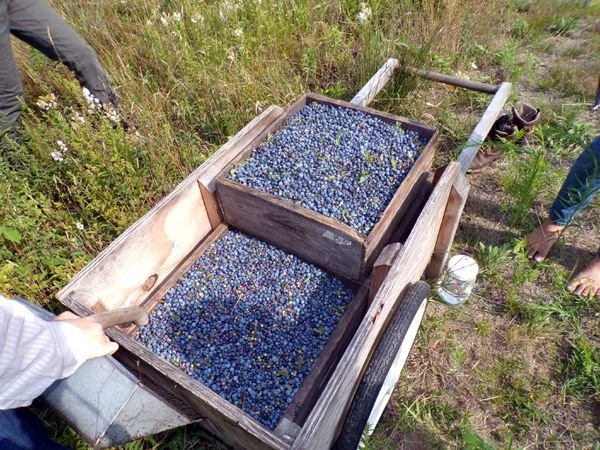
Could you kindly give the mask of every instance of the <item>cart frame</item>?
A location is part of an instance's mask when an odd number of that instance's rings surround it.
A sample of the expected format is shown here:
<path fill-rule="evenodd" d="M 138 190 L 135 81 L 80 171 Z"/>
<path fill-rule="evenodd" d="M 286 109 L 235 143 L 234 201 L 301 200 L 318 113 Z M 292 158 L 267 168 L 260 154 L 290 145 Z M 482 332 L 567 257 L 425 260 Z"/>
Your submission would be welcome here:
<path fill-rule="evenodd" d="M 421 187 L 425 201 L 410 230 L 398 230 L 391 242 L 397 242 L 402 235 L 407 236 L 403 245 L 391 244 L 384 248 L 373 268 L 369 308 L 302 427 L 293 423 L 281 424 L 274 432 L 278 439 L 265 447 L 314 450 L 331 448 L 339 435 L 349 408 L 370 360 L 388 324 L 411 287 L 423 277 L 436 278 L 441 274 L 469 192 L 469 184 L 466 172 L 510 94 L 511 84 L 507 82 L 494 86 L 411 68 L 402 68 L 398 60 L 390 58 L 375 74 L 352 100 L 355 105 L 367 106 L 398 71 L 406 71 L 418 76 L 494 95 L 483 115 L 467 141 L 457 160 L 438 170 Z M 44 395 L 46 402 L 89 443 L 98 448 L 122 444 L 127 441 L 206 419 L 188 411 L 181 411 L 146 387 L 135 376 L 111 356 L 85 363 L 72 377 L 55 383 Z M 266 127 L 284 112 L 281 107 L 271 106 L 255 119 L 190 176 L 206 182 L 201 185 L 203 199 L 213 199 L 215 175 L 230 161 L 225 157 L 232 146 L 248 140 L 253 133 Z M 398 379 L 413 340 L 421 320 L 427 302 L 424 298 L 411 324 L 411 330 L 390 371 L 373 409 L 379 411 L 375 416 L 380 416 Z M 78 313 L 90 313 L 67 298 L 64 302 Z M 379 417 L 370 418 L 369 425 L 374 428 Z M 107 400 L 98 408 L 98 398 Z"/>

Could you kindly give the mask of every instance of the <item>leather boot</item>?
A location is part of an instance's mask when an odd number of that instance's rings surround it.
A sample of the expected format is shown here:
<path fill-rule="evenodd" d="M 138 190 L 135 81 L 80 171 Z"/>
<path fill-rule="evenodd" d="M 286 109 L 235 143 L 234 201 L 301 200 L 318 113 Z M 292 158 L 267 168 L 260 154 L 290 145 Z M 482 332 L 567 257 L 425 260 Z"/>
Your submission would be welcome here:
<path fill-rule="evenodd" d="M 527 136 L 532 134 L 534 130 L 536 124 L 540 121 L 541 115 L 540 109 L 526 103 L 523 103 L 519 112 L 514 107 L 512 108 L 513 118 L 512 120 L 518 130 L 525 130 L 525 135 L 523 139 L 528 146 Z"/>
<path fill-rule="evenodd" d="M 515 136 L 516 132 L 516 128 L 513 123 L 509 114 L 504 114 L 495 121 L 486 139 L 489 141 L 500 141 L 501 139 L 512 140 Z M 493 162 L 502 157 L 503 153 L 502 149 L 491 146 L 482 145 L 472 162 L 469 168 L 469 172 L 477 171 L 492 164 Z"/>

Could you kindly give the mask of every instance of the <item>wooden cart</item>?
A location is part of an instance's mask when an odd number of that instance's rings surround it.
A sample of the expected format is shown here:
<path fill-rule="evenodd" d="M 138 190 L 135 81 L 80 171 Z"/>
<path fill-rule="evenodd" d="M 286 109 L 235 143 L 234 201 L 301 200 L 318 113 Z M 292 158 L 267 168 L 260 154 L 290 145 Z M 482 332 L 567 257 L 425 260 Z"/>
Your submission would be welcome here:
<path fill-rule="evenodd" d="M 135 342 L 124 330 L 110 329 L 107 333 L 123 347 L 116 356 L 130 368 L 128 372 L 110 357 L 90 362 L 71 378 L 55 385 L 46 393 L 46 400 L 91 444 L 98 447 L 114 445 L 180 425 L 197 422 L 236 448 L 297 449 L 326 449 L 334 446 L 339 436 L 360 435 L 366 422 L 374 427 L 397 380 L 424 313 L 429 290 L 420 278 L 437 278 L 441 273 L 469 191 L 466 171 L 510 93 L 510 83 L 496 87 L 449 78 L 437 80 L 496 94 L 456 162 L 432 172 L 425 166 L 411 181 L 403 197 L 410 199 L 412 214 L 406 211 L 367 257 L 373 266 L 369 284 L 360 291 L 327 345 L 327 355 L 319 358 L 286 414 L 274 430 L 267 429 L 242 411 Z M 136 304 L 148 306 L 160 300 L 174 282 L 224 229 L 223 216 L 216 194 L 217 177 L 284 116 L 284 109 L 271 105 L 189 176 L 155 207 L 119 237 L 58 293 L 59 300 L 80 315 Z M 399 69 L 399 61 L 391 59 L 381 68 L 351 102 L 360 107 L 366 106 Z M 353 438 L 337 441 L 338 448 L 350 448 Z M 418 75 L 434 78 L 439 75 L 417 71 Z M 96 413 L 95 426 L 89 419 Z"/>

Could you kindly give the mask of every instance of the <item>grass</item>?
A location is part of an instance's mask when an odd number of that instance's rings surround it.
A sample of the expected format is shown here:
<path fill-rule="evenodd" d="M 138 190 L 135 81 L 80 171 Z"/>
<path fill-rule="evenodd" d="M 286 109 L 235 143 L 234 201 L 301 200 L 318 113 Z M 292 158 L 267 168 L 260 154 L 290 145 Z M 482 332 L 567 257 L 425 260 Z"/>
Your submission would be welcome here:
<path fill-rule="evenodd" d="M 0 293 L 21 295 L 58 312 L 62 308 L 52 296 L 96 255 L 257 114 L 272 103 L 287 106 L 302 93 L 311 90 L 348 101 L 391 55 L 409 64 L 493 83 L 507 79 L 520 86 L 510 102 L 527 101 L 543 108 L 543 122 L 537 127 L 530 149 L 506 143 L 506 159 L 480 175 L 470 175 L 472 187 L 454 249 L 475 256 L 482 270 L 473 295 L 461 309 L 449 309 L 432 301 L 398 388 L 382 421 L 367 443 L 367 449 L 399 448 L 411 445 L 421 448 L 599 448 L 599 301 L 571 296 L 563 290 L 575 269 L 584 265 L 597 244 L 598 226 L 591 205 L 568 231 L 546 263 L 533 265 L 525 256 L 523 236 L 543 218 L 572 161 L 598 131 L 584 107 L 593 92 L 600 63 L 595 47 L 599 39 L 589 31 L 600 11 L 597 2 L 553 0 L 547 2 L 450 0 L 439 1 L 387 0 L 318 2 L 314 0 L 218 2 L 135 0 L 88 3 L 66 0 L 52 2 L 96 49 L 122 99 L 123 113 L 137 125 L 136 133 L 115 128 L 97 112 L 89 110 L 71 73 L 21 43 L 14 46 L 27 94 L 23 120 L 25 144 L 4 150 L 0 159 Z M 490 97 L 399 75 L 372 106 L 436 125 L 441 133 L 436 166 L 454 158 L 489 101 Z M 123 448 L 226 448 L 197 425 L 131 443 Z M 49 413 L 44 414 L 53 436 L 71 448 L 87 448 L 74 432 Z M 68 148 L 62 163 L 51 158 L 61 140 Z M 38 99 L 48 99 L 53 93 L 57 105 L 46 111 L 36 104 Z M 356 17 L 366 5 L 372 12 L 363 24 Z"/>

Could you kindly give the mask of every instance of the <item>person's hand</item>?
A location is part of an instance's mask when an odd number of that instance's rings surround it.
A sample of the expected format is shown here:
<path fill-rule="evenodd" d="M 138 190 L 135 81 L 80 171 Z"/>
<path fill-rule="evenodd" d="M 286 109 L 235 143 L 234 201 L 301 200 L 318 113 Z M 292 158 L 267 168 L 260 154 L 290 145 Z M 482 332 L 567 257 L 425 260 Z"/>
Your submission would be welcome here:
<path fill-rule="evenodd" d="M 68 311 L 60 314 L 54 320 L 68 323 L 80 329 L 86 337 L 86 342 L 78 346 L 85 348 L 87 360 L 111 354 L 115 352 L 119 347 L 117 343 L 110 341 L 104 332 L 102 326 L 91 318 L 87 317 L 82 318 Z"/>

